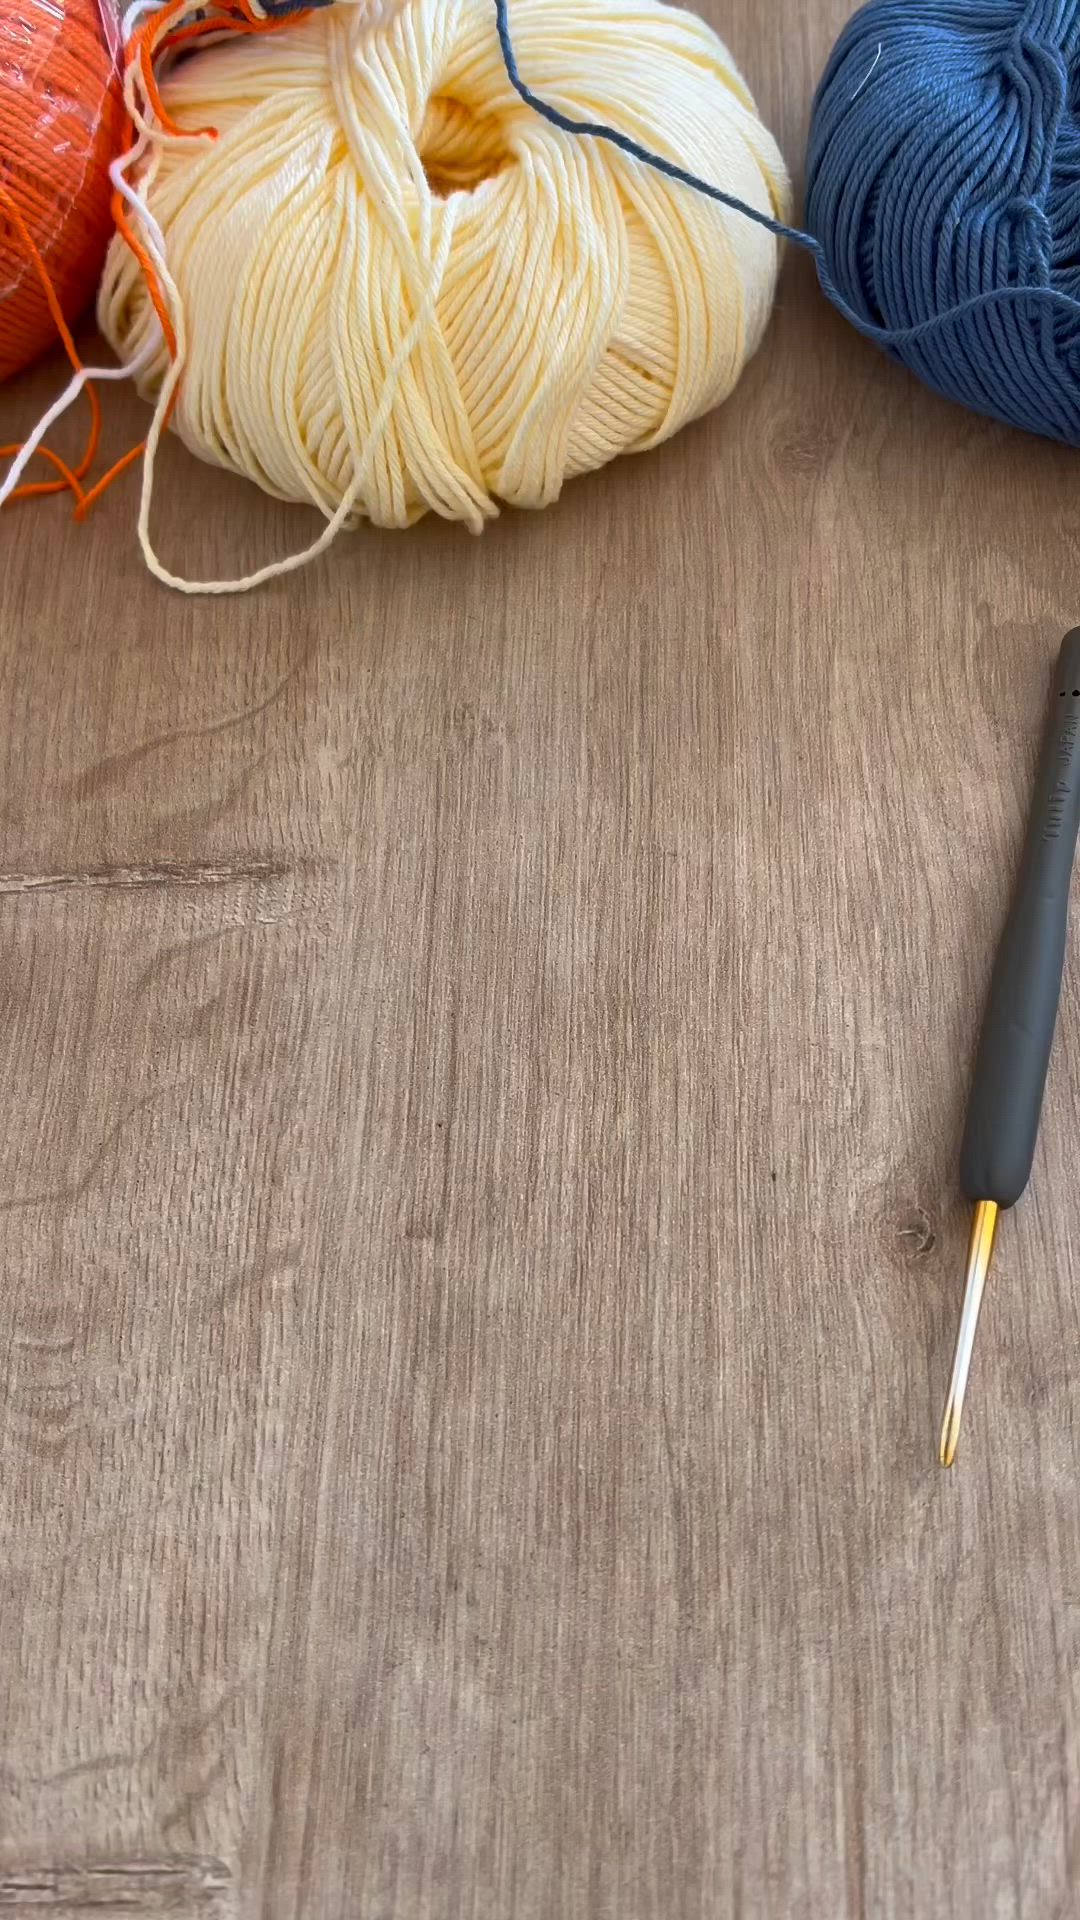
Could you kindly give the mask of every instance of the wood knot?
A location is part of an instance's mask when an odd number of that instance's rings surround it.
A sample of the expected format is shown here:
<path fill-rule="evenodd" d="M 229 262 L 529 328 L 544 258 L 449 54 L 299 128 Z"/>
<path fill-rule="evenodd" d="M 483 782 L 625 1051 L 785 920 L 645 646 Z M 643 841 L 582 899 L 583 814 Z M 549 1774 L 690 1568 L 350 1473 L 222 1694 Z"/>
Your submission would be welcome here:
<path fill-rule="evenodd" d="M 897 1232 L 907 1252 L 916 1256 L 929 1255 L 936 1243 L 936 1235 L 927 1212 L 922 1207 L 912 1206 L 902 1218 Z"/>

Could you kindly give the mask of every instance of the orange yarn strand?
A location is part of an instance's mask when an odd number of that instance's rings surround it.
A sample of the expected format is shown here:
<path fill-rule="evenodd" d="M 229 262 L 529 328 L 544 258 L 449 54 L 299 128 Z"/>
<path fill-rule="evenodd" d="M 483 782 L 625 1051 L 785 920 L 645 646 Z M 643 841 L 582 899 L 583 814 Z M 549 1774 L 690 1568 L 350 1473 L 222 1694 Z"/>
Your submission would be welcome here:
<path fill-rule="evenodd" d="M 79 496 L 74 518 L 81 523 L 96 502 L 118 478 L 134 464 L 145 453 L 146 445 L 145 440 L 133 447 L 117 461 L 96 483 L 93 487 L 84 493 L 81 488 L 76 489 Z"/>
<path fill-rule="evenodd" d="M 148 19 L 131 38 L 125 54 L 126 71 L 137 65 L 147 103 L 165 134 L 175 138 L 217 138 L 217 130 L 209 127 L 190 134 L 177 126 L 165 108 L 158 85 L 154 60 L 159 53 L 212 33 L 231 32 L 246 34 L 274 32 L 305 17 L 307 12 L 290 16 L 288 20 L 259 17 L 252 11 L 249 0 L 240 0 L 240 18 L 232 12 L 188 22 L 171 32 L 172 24 L 187 6 L 189 0 L 170 0 L 170 4 Z M 177 345 L 174 325 L 151 258 L 134 231 L 123 197 L 115 191 L 112 197 L 112 215 L 116 227 L 140 265 L 171 359 L 176 357 Z M 135 127 L 128 117 L 128 151 L 135 138 Z"/>
<path fill-rule="evenodd" d="M 84 371 L 84 367 L 65 317 L 50 273 L 17 203 L 6 187 L 0 184 L 0 201 L 17 233 L 38 276 L 50 315 L 74 371 Z M 99 445 L 102 421 L 100 401 L 92 382 L 87 382 L 86 390 L 91 412 L 91 422 L 88 441 L 79 465 L 73 471 L 51 450 L 44 448 L 38 450 L 63 476 L 57 481 L 31 483 L 16 490 L 7 505 L 21 499 L 40 497 L 71 489 L 81 499 L 82 491 L 80 482 L 89 470 Z M 0 457 L 14 458 L 22 449 L 19 445 L 0 449 Z"/>
<path fill-rule="evenodd" d="M 52 343 L 56 333 L 54 307 L 23 236 L 28 231 L 48 268 L 56 300 L 67 318 L 74 321 L 93 296 L 110 233 L 108 168 L 117 149 L 122 124 L 118 80 L 95 0 L 0 0 L 0 64 L 6 80 L 0 96 L 0 178 L 8 196 L 0 229 L 0 381 L 23 369 Z M 13 200 L 22 215 L 22 227 L 9 218 Z"/>
<path fill-rule="evenodd" d="M 111 225 L 120 233 L 142 271 L 170 358 L 178 358 L 178 336 L 154 259 L 139 235 L 127 202 L 108 177 L 112 158 L 136 145 L 139 133 L 119 87 L 94 0 L 0 0 L 0 56 L 17 78 L 0 96 L 0 207 L 8 224 L 7 259 L 0 222 L 0 379 L 25 365 L 58 336 L 74 371 L 85 372 L 68 323 L 90 298 Z M 171 0 L 133 33 L 124 53 L 125 74 L 135 73 L 148 118 L 169 138 L 218 138 L 213 127 L 194 134 L 175 125 L 162 100 L 155 64 L 160 55 L 216 33 L 265 34 L 296 24 L 310 9 L 284 18 L 262 16 L 245 0 L 191 18 L 193 0 Z M 5 503 L 71 492 L 80 522 L 100 497 L 145 452 L 145 441 L 127 451 L 89 490 L 83 485 L 99 449 L 102 425 L 101 402 L 92 381 L 86 382 L 91 421 L 84 451 L 74 467 L 46 445 L 35 450 L 58 476 L 20 485 Z M 26 54 L 27 6 L 36 36 L 32 77 Z M 0 448 L 0 459 L 18 457 L 21 447 Z M 18 238 L 18 255 L 12 259 L 11 237 Z"/>

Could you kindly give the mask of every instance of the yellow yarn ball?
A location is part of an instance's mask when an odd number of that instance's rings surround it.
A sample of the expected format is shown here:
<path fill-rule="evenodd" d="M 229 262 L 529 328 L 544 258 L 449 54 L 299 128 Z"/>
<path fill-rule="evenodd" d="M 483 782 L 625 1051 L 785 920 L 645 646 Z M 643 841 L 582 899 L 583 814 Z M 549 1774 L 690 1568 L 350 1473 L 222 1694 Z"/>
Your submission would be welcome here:
<path fill-rule="evenodd" d="M 769 231 L 645 167 L 608 143 L 563 133 L 531 110 L 512 89 L 501 57 L 491 0 L 410 0 L 376 15 L 363 6 L 335 5 L 282 32 L 208 47 L 178 63 L 161 88 L 168 114 L 186 135 L 214 127 L 217 141 L 158 136 L 137 185 L 160 229 L 185 353 L 171 422 L 196 455 L 249 477 L 273 495 L 399 527 L 431 510 L 478 530 L 500 501 L 535 508 L 556 500 L 564 479 L 655 444 L 729 395 L 770 316 L 779 247 Z M 649 0 L 513 0 L 517 58 L 532 87 L 567 114 L 608 123 L 765 212 L 786 219 L 789 189 L 783 162 L 723 44 L 697 16 Z M 119 236 L 112 246 L 98 307 L 104 331 L 125 362 L 148 353 L 139 386 L 158 396 L 170 367 L 139 264 Z"/>

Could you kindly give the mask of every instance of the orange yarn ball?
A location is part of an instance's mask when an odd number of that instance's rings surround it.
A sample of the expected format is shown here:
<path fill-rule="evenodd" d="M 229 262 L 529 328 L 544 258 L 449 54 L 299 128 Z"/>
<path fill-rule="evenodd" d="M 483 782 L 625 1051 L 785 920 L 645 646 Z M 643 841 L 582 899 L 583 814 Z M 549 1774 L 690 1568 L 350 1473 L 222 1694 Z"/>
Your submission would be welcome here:
<path fill-rule="evenodd" d="M 0 186 L 12 197 L 42 257 L 67 321 L 75 322 L 93 297 L 111 232 L 109 165 L 119 150 L 123 131 L 123 107 L 116 61 L 104 29 L 97 0 L 0 0 Z M 0 381 L 25 368 L 57 338 L 38 271 L 0 195 Z"/>

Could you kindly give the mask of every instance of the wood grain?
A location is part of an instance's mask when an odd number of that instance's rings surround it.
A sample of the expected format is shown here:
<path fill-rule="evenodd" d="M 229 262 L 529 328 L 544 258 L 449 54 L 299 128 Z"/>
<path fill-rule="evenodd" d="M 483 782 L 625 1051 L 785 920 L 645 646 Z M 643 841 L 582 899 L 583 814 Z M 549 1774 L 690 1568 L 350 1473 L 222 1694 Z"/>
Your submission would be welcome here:
<path fill-rule="evenodd" d="M 505 518 L 479 541 L 432 523 L 403 536 L 357 535 L 312 571 L 238 604 L 185 603 L 142 575 L 123 490 L 78 529 L 56 505 L 5 515 L 0 530 L 0 989 L 5 1099 L 0 1134 L 0 1911 L 229 1920 L 769 1920 L 789 1916 L 1065 1920 L 1080 1904 L 1080 1428 L 1076 1413 L 1080 975 L 1074 942 L 1033 1189 L 1004 1232 L 958 1469 L 934 1465 L 966 1231 L 954 1170 L 969 1052 L 1019 835 L 1050 657 L 1077 611 L 1076 456 L 967 417 L 925 392 L 846 331 L 793 256 L 768 344 L 728 407 L 655 454 L 575 484 L 548 514 Z M 170 450 L 162 474 L 162 546 L 195 572 L 243 569 L 301 542 L 308 522 Z M 847 4 L 712 7 L 790 156 L 802 152 L 810 93 Z M 4 436 L 26 426 L 57 379 L 55 367 L 2 398 Z M 111 437 L 135 437 L 140 409 L 110 395 Z"/>

